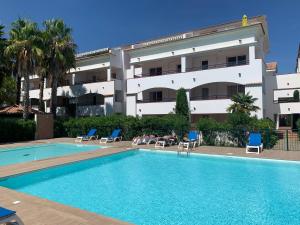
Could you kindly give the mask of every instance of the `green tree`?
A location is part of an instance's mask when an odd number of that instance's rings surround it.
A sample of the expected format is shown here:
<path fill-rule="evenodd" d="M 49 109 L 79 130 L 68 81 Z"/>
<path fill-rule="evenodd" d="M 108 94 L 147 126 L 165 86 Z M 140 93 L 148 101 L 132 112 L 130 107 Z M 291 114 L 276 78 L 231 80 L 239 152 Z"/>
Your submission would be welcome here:
<path fill-rule="evenodd" d="M 255 112 L 260 109 L 258 106 L 254 105 L 255 101 L 257 101 L 257 98 L 253 98 L 249 93 L 243 94 L 245 93 L 239 93 L 233 96 L 231 99 L 233 102 L 227 109 L 228 112 L 233 113 L 244 113 L 248 115 L 250 115 L 251 112 Z"/>
<path fill-rule="evenodd" d="M 47 61 L 47 69 L 49 70 L 49 74 L 51 81 L 51 89 L 52 87 L 50 104 L 51 106 L 51 111 L 55 117 L 56 116 L 57 100 L 57 91 L 58 81 L 63 78 L 66 74 L 71 68 L 75 68 L 75 59 L 76 45 L 73 40 L 72 34 L 72 30 L 61 20 L 57 19 L 49 20 L 44 22 L 44 25 L 47 38 L 47 43 L 46 43 L 49 48 L 46 55 Z"/>
<path fill-rule="evenodd" d="M 19 19 L 12 23 L 12 28 L 9 34 L 10 36 L 9 44 L 5 50 L 5 54 L 11 58 L 15 64 L 18 75 L 24 78 L 24 90 L 23 101 L 24 107 L 23 118 L 27 119 L 29 115 L 29 106 L 30 102 L 29 97 L 29 76 L 35 74 L 37 66 L 37 62 L 42 56 L 42 51 L 40 47 L 39 29 L 36 23 L 23 19 Z"/>
<path fill-rule="evenodd" d="M 300 102 L 299 101 L 299 91 L 297 90 L 296 89 L 293 93 L 293 97 L 294 101 Z"/>
<path fill-rule="evenodd" d="M 4 51 L 6 47 L 7 43 L 6 39 L 4 37 L 3 39 L 4 31 L 4 26 L 0 25 L 0 88 L 2 83 L 2 82 L 4 78 L 7 74 L 5 73 L 7 72 L 6 61 L 4 55 Z"/>
<path fill-rule="evenodd" d="M 15 104 L 16 98 L 16 84 L 15 79 L 11 76 L 4 76 L 2 83 L 2 84 L 0 87 L 0 106 L 3 105 L 10 105 Z"/>
<path fill-rule="evenodd" d="M 183 116 L 189 120 L 190 116 L 190 112 L 189 108 L 188 101 L 185 89 L 184 88 L 180 88 L 177 92 L 176 97 L 176 102 L 175 113 Z"/>

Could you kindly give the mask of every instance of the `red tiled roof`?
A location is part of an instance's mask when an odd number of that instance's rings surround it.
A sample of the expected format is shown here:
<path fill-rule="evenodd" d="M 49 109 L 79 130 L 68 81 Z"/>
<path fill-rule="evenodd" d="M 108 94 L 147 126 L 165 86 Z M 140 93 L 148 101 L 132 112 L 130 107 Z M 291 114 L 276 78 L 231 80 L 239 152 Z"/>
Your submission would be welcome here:
<path fill-rule="evenodd" d="M 23 112 L 23 106 L 19 105 L 11 105 L 13 106 L 8 106 L 0 108 L 0 114 L 22 114 Z M 29 109 L 29 113 L 32 114 L 42 114 L 44 113 L 38 110 L 32 109 L 30 106 Z"/>

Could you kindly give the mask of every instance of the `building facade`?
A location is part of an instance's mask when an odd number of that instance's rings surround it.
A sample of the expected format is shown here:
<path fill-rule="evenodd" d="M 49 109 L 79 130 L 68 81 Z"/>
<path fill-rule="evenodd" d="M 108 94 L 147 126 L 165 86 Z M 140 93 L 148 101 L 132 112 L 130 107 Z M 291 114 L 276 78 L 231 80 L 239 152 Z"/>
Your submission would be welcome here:
<path fill-rule="evenodd" d="M 93 116 L 108 115 L 114 113 L 123 113 L 123 87 L 124 79 L 122 67 L 121 49 L 101 49 L 95 51 L 78 54 L 76 57 L 76 69 L 72 69 L 59 83 L 57 91 L 58 100 L 57 115 L 60 116 Z M 39 96 L 39 81 L 38 76 L 34 76 L 31 80 L 30 89 L 31 87 L 30 96 L 32 106 L 37 105 Z M 51 90 L 50 83 L 47 78 L 44 87 L 44 99 L 46 112 L 50 112 L 50 106 Z"/>
<path fill-rule="evenodd" d="M 176 91 L 181 88 L 185 88 L 191 113 L 191 122 L 196 122 L 199 118 L 210 117 L 220 121 L 225 120 L 228 114 L 226 110 L 231 103 L 231 97 L 238 93 L 248 93 L 257 99 L 256 104 L 261 109 L 252 114 L 260 118 L 270 118 L 278 121 L 279 128 L 286 114 L 297 114 L 300 110 L 297 102 L 282 102 L 282 98 L 291 97 L 293 90 L 300 89 L 299 68 L 299 53 L 297 59 L 296 74 L 277 75 L 277 63 L 265 63 L 265 56 L 269 50 L 269 42 L 267 22 L 265 16 L 258 16 L 245 21 L 241 20 L 152 40 L 112 49 L 107 48 L 85 53 L 78 54 L 76 58 L 76 69 L 70 71 L 60 83 L 58 90 L 58 103 L 57 114 L 73 116 L 98 116 L 119 113 L 134 116 L 161 115 L 173 113 L 175 109 Z M 31 87 L 30 96 L 32 105 L 36 105 L 39 94 L 39 84 L 37 75 L 31 78 Z M 44 92 L 45 107 L 49 112 L 49 105 L 51 89 L 48 81 L 46 81 Z"/>
<path fill-rule="evenodd" d="M 249 20 L 247 26 L 242 26 L 241 21 L 185 33 L 160 39 L 128 46 L 124 51 L 128 59 L 126 105 L 126 115 L 140 116 L 149 115 L 161 115 L 174 112 L 175 106 L 176 91 L 180 88 L 185 88 L 190 107 L 192 122 L 196 121 L 202 117 L 210 117 L 220 120 L 226 119 L 227 113 L 226 109 L 231 103 L 231 97 L 238 92 L 249 93 L 258 99 L 256 103 L 262 110 L 263 106 L 262 83 L 266 71 L 264 61 L 264 57 L 268 50 L 268 39 L 267 26 L 264 17 L 257 17 Z M 259 110 L 256 114 L 258 118 L 263 118 L 263 111 Z"/>

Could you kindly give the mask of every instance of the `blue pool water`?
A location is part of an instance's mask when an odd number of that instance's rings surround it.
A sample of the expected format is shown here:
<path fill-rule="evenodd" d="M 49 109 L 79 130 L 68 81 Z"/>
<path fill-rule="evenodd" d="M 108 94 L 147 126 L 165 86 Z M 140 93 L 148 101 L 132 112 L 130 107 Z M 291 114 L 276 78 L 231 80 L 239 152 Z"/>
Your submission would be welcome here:
<path fill-rule="evenodd" d="M 10 178 L 0 181 L 0 185 L 26 193 L 45 198 L 75 207 L 137 224 L 169 225 L 190 224 L 213 225 L 244 224 L 279 225 L 284 224 L 295 225 L 300 223 L 300 167 L 299 163 L 211 156 L 200 155 L 193 155 L 186 157 L 170 153 L 165 153 L 135 150 L 128 152 L 34 172 Z"/>
<path fill-rule="evenodd" d="M 103 148 L 103 146 L 93 145 L 68 144 L 59 143 L 53 144 L 47 144 L 31 146 L 22 147 L 6 149 L 0 149 L 0 166 L 2 166 L 37 160 L 73 154 L 81 152 L 94 150 L 98 149 Z"/>

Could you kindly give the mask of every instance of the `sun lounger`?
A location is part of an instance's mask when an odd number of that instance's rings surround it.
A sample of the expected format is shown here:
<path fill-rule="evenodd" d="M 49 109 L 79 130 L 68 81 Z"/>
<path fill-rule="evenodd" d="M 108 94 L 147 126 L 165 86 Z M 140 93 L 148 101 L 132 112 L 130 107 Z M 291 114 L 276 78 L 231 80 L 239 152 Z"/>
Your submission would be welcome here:
<path fill-rule="evenodd" d="M 193 149 L 198 145 L 200 144 L 200 136 L 198 131 L 190 131 L 188 135 L 188 139 L 184 141 L 179 142 L 178 149 L 185 150 L 189 151 L 187 150 Z"/>
<path fill-rule="evenodd" d="M 0 224 L 9 224 L 7 223 L 13 224 L 13 222 L 19 225 L 23 225 L 23 223 L 20 219 L 16 214 L 16 212 L 5 208 L 0 207 Z"/>
<path fill-rule="evenodd" d="M 112 132 L 111 136 L 107 137 L 103 137 L 100 139 L 100 143 L 105 143 L 110 142 L 121 141 L 122 139 L 121 133 L 121 129 L 116 129 Z"/>
<path fill-rule="evenodd" d="M 97 136 L 95 135 L 97 131 L 97 129 L 92 129 L 85 135 L 81 136 L 77 136 L 77 139 L 76 137 L 75 142 L 89 141 L 93 139 L 97 139 Z"/>
<path fill-rule="evenodd" d="M 262 138 L 260 133 L 256 133 L 252 132 L 251 134 L 250 132 L 248 144 L 246 146 L 246 153 L 254 153 L 258 154 L 262 151 L 263 147 Z M 255 152 L 249 150 L 252 149 L 257 149 L 257 151 Z"/>

